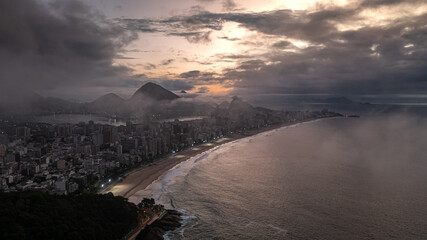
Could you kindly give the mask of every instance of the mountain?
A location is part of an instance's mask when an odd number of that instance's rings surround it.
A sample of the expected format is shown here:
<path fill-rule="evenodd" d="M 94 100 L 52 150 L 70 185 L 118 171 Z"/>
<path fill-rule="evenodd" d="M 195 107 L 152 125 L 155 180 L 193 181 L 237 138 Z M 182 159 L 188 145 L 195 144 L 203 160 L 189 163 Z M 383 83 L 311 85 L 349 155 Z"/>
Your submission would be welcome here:
<path fill-rule="evenodd" d="M 228 107 L 228 110 L 233 113 L 250 113 L 255 111 L 254 107 L 248 103 L 240 99 L 239 97 L 235 96 L 234 95 L 233 99 Z"/>
<path fill-rule="evenodd" d="M 17 90 L 13 96 L 9 96 L 6 98 L 0 94 L 0 115 L 28 115 L 49 114 L 53 112 L 60 113 L 74 113 L 79 111 L 79 104 L 67 101 L 59 98 L 51 97 L 43 97 L 31 91 L 25 91 Z"/>
<path fill-rule="evenodd" d="M 34 107 L 40 111 L 45 112 L 70 113 L 78 111 L 79 104 L 77 103 L 70 102 L 59 98 L 53 97 L 45 97 L 47 98 L 42 98 L 32 104 Z"/>
<path fill-rule="evenodd" d="M 171 101 L 180 98 L 179 96 L 168 90 L 154 83 L 149 82 L 144 85 L 136 91 L 129 101 L 133 102 L 139 100 L 146 100 L 165 101 Z"/>
<path fill-rule="evenodd" d="M 92 102 L 88 103 L 86 106 L 87 110 L 91 112 L 116 114 L 121 112 L 126 108 L 124 99 L 113 93 L 109 93 L 100 97 Z"/>
<path fill-rule="evenodd" d="M 225 101 L 221 102 L 217 107 L 219 109 L 228 109 L 228 108 L 230 104 L 229 102 Z"/>
<path fill-rule="evenodd" d="M 123 107 L 124 103 L 125 105 L 125 100 L 117 95 L 113 93 L 109 93 L 100 97 L 89 104 L 93 106 L 94 107 L 109 107 L 113 108 L 118 107 Z"/>

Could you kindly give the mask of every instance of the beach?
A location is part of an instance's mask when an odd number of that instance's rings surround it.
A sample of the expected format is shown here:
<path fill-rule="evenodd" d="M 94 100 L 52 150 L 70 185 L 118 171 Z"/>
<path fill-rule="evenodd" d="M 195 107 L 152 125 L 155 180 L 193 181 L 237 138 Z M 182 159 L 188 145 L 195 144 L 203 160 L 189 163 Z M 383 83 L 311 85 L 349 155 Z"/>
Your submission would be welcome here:
<path fill-rule="evenodd" d="M 269 131 L 274 129 L 296 124 L 301 123 L 301 122 L 284 123 L 283 124 L 271 125 L 260 129 L 248 130 L 241 133 L 234 133 L 222 138 L 209 142 L 194 146 L 194 147 L 184 150 L 173 155 L 167 156 L 158 160 L 153 163 L 132 171 L 120 182 L 115 183 L 99 193 L 111 193 L 116 196 L 122 196 L 126 198 L 130 197 L 140 190 L 144 190 L 149 185 L 175 166 L 180 163 L 187 160 L 192 157 L 202 153 L 208 150 L 229 142 L 239 139 L 255 135 L 262 132 Z"/>
<path fill-rule="evenodd" d="M 128 198 L 137 192 L 144 189 L 154 181 L 156 180 L 166 172 L 178 164 L 190 158 L 222 144 L 238 139 L 238 137 L 231 136 L 218 139 L 218 140 L 198 145 L 189 149 L 184 150 L 173 155 L 162 158 L 156 161 L 149 165 L 145 166 L 133 171 L 126 176 L 122 181 L 115 184 L 100 193 L 106 193 L 110 192 L 117 196 L 122 196 Z"/>

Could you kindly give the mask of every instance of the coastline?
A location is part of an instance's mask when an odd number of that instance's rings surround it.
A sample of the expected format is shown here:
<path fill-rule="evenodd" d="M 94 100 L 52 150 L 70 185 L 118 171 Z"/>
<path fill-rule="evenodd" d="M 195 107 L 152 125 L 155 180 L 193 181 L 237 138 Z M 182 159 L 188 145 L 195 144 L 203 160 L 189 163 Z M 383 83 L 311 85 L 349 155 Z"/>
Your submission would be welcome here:
<path fill-rule="evenodd" d="M 168 171 L 177 165 L 197 155 L 224 144 L 240 139 L 256 135 L 265 132 L 306 122 L 310 122 L 327 118 L 318 118 L 316 119 L 309 119 L 302 121 L 272 125 L 261 129 L 247 130 L 242 133 L 234 133 L 226 137 L 210 142 L 198 145 L 180 152 L 171 156 L 167 156 L 156 161 L 151 164 L 130 171 L 122 181 L 111 185 L 99 193 L 103 194 L 111 192 L 115 196 L 121 196 L 127 198 L 131 197 L 138 191 L 143 190 L 160 177 L 164 175 Z"/>

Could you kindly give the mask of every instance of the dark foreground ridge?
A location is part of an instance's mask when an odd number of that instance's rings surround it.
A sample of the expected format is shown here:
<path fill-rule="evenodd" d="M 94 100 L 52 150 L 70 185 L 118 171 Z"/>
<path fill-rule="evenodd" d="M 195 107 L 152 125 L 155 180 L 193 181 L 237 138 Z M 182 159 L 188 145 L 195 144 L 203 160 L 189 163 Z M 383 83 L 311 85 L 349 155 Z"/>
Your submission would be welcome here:
<path fill-rule="evenodd" d="M 47 239 L 69 239 L 75 240 L 84 239 L 121 240 L 135 239 L 163 239 L 163 235 L 168 231 L 175 230 L 181 226 L 181 213 L 174 210 L 165 210 L 162 205 L 156 205 L 153 199 L 143 199 L 140 204 L 136 205 L 130 202 L 125 198 L 111 194 L 89 194 L 55 195 L 39 191 L 26 191 L 20 192 L 0 193 L 0 239 L 4 240 Z"/>
<path fill-rule="evenodd" d="M 180 227 L 181 227 L 181 213 L 175 210 L 167 210 L 166 214 L 159 220 L 156 221 L 152 224 L 144 228 L 137 237 L 136 240 L 160 240 L 164 239 L 163 236 L 167 231 L 172 231 Z"/>
<path fill-rule="evenodd" d="M 0 193 L 0 239 L 5 240 L 18 240 L 32 239 L 36 240 L 57 239 L 68 239 L 72 240 L 87 239 L 112 240 L 120 239 L 137 226 L 138 218 L 137 207 L 122 197 L 117 197 L 110 194 L 104 194 L 54 195 L 44 192 L 36 191 L 25 191 L 23 192 Z"/>

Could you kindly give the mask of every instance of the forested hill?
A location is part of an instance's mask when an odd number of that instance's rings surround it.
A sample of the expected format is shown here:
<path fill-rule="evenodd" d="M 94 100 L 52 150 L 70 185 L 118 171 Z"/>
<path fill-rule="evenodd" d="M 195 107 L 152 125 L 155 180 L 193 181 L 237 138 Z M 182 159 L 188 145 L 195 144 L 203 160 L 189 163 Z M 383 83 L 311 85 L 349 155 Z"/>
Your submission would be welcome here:
<path fill-rule="evenodd" d="M 111 194 L 100 195 L 90 194 L 61 196 L 57 195 L 52 195 L 42 192 L 27 192 L 0 193 L 0 239 L 4 240 L 15 239 L 38 239 L 42 240 L 57 239 L 68 239 L 72 240 L 87 239 L 98 239 L 102 240 L 115 239 L 120 239 L 137 225 L 137 210 L 135 205 L 128 202 L 124 197 L 116 197 Z"/>

